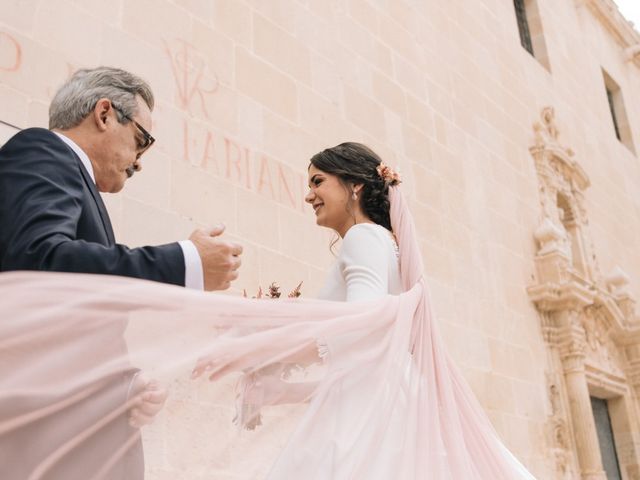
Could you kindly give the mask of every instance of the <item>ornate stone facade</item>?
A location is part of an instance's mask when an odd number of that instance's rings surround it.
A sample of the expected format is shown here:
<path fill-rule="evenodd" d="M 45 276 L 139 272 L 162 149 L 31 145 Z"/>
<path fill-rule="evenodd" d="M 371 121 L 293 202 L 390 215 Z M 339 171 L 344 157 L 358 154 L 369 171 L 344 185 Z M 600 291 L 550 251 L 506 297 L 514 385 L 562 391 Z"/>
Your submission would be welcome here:
<path fill-rule="evenodd" d="M 626 478 L 636 478 L 640 463 L 639 383 L 640 347 L 640 319 L 635 310 L 635 303 L 626 290 L 628 278 L 619 267 L 607 276 L 601 275 L 589 230 L 589 214 L 585 205 L 584 193 L 591 183 L 571 149 L 561 145 L 553 107 L 542 109 L 541 120 L 534 125 L 535 143 L 530 150 L 538 174 L 541 212 L 540 225 L 535 232 L 538 248 L 535 258 L 537 279 L 527 290 L 539 311 L 548 354 L 548 380 L 551 409 L 548 432 L 559 478 L 581 478 L 585 480 L 607 480 L 602 465 L 595 424 L 591 409 L 590 396 L 608 399 L 614 434 L 621 469 L 628 473 Z"/>

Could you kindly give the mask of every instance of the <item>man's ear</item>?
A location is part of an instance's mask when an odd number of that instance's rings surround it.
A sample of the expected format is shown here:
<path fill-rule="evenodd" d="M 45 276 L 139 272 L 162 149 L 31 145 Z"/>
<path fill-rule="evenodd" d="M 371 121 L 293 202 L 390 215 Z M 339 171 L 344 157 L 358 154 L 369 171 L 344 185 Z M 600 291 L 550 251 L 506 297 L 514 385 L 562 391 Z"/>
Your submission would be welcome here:
<path fill-rule="evenodd" d="M 97 128 L 101 131 L 105 131 L 107 128 L 107 124 L 109 120 L 109 113 L 113 108 L 110 100 L 106 98 L 100 98 L 96 104 L 93 111 L 93 118 Z"/>

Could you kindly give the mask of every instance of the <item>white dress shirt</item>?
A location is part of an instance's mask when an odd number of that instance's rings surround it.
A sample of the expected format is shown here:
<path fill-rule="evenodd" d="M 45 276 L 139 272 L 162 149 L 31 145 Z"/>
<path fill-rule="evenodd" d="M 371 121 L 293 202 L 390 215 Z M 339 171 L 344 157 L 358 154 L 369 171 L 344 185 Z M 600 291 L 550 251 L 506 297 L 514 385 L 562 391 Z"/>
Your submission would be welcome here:
<path fill-rule="evenodd" d="M 185 267 L 185 287 L 193 289 L 204 290 L 203 270 L 200 256 L 193 242 L 189 240 L 184 240 L 178 242 L 183 252 Z M 69 146 L 78 156 L 95 184 L 95 178 L 93 168 L 89 158 L 85 152 L 72 140 L 59 132 L 54 132 L 57 136 Z"/>

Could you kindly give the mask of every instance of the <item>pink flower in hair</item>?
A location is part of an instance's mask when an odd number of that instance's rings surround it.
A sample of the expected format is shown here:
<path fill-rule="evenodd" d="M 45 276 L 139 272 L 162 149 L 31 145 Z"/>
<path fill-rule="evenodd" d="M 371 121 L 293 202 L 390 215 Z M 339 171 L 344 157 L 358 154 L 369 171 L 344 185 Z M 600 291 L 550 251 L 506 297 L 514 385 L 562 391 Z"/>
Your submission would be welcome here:
<path fill-rule="evenodd" d="M 379 175 L 389 186 L 393 186 L 397 185 L 401 183 L 401 179 L 399 174 L 386 164 L 382 162 L 377 166 L 377 171 Z"/>

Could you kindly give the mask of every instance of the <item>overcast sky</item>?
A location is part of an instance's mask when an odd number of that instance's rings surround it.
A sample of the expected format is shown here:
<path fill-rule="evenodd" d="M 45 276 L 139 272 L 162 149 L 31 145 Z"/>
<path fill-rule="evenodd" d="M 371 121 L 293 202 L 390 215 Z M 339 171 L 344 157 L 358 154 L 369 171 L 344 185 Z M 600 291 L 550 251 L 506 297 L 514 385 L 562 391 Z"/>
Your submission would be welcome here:
<path fill-rule="evenodd" d="M 635 24 L 635 28 L 640 31 L 640 0 L 614 0 L 617 5 L 624 16 Z"/>

